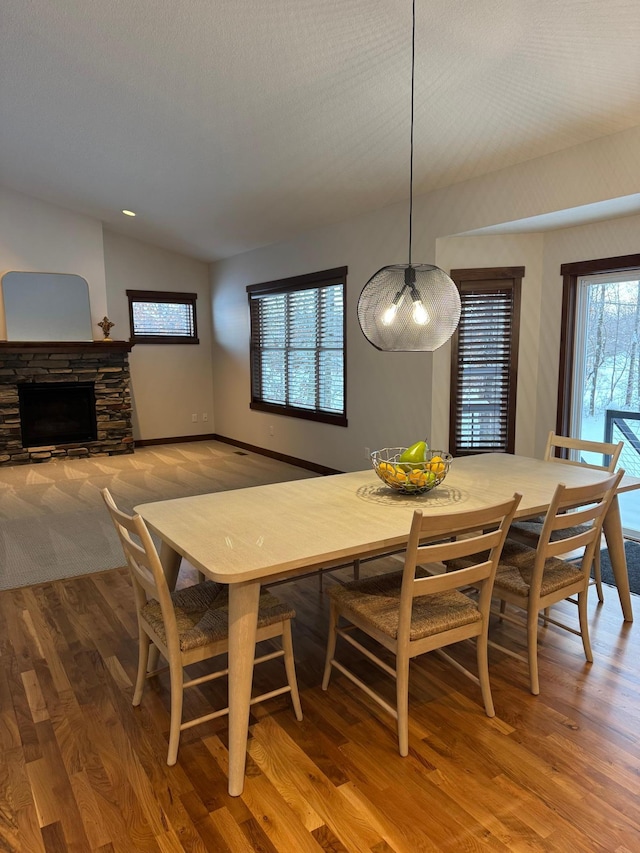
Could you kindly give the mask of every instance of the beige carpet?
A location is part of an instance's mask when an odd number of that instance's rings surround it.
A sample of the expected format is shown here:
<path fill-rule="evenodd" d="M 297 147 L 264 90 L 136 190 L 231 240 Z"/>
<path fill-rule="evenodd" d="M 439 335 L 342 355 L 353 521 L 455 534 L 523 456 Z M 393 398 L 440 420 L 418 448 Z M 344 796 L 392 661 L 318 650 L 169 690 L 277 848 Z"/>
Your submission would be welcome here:
<path fill-rule="evenodd" d="M 140 503 L 316 476 L 312 472 L 219 442 L 203 441 L 141 448 L 126 456 L 65 460 L 41 464 L 3 468 L 0 472 L 0 589 L 8 589 L 122 566 L 124 561 L 118 540 L 103 503 L 99 490 L 108 486 L 119 506 L 128 511 Z"/>

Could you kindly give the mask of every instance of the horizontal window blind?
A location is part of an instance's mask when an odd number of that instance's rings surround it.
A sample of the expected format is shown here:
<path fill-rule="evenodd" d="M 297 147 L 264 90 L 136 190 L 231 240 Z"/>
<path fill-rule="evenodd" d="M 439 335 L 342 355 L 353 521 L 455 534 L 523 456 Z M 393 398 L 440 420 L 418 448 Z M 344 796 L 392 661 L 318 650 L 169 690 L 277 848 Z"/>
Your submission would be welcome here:
<path fill-rule="evenodd" d="M 169 335 L 190 336 L 194 335 L 194 320 L 192 306 L 187 304 L 167 303 L 133 302 L 133 316 L 134 328 L 136 336 L 149 335 Z"/>
<path fill-rule="evenodd" d="M 345 415 L 344 310 L 344 282 L 334 282 L 297 287 L 293 284 L 256 291 L 249 290 L 251 326 L 251 366 L 252 406 L 294 415 L 314 417 L 318 419 L 342 421 Z"/>
<path fill-rule="evenodd" d="M 460 285 L 461 317 L 454 343 L 454 359 L 452 365 L 452 452 L 456 455 L 483 452 L 513 452 L 514 439 L 517 343 L 517 318 L 515 308 L 516 290 L 512 281 L 504 281 L 491 286 L 482 285 L 478 282 L 465 282 Z"/>
<path fill-rule="evenodd" d="M 197 294 L 193 294 L 156 291 L 126 291 L 129 299 L 131 330 L 131 338 L 138 343 L 165 343 L 170 342 L 197 343 L 196 312 L 196 304 Z"/>

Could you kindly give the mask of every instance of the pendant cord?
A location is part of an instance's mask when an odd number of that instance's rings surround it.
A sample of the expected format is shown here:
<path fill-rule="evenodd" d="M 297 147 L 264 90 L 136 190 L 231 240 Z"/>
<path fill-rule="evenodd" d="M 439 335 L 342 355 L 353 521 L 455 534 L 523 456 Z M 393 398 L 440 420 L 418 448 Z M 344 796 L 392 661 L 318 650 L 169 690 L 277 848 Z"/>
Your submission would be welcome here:
<path fill-rule="evenodd" d="M 411 266 L 412 256 L 412 223 L 413 201 L 413 168 L 414 146 L 414 88 L 415 66 L 415 0 L 413 0 L 412 9 L 412 47 L 411 70 L 411 116 L 410 123 L 411 127 L 410 144 L 410 194 L 409 217 L 409 266 Z"/>

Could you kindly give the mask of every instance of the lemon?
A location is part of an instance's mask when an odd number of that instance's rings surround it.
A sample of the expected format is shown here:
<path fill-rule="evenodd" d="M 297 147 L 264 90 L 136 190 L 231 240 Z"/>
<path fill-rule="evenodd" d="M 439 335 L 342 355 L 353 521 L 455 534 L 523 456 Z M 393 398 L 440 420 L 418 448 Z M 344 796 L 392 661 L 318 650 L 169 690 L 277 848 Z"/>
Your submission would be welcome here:
<path fill-rule="evenodd" d="M 428 467 L 432 473 L 433 472 L 438 475 L 444 473 L 446 466 L 444 462 L 440 456 L 436 455 L 437 456 L 432 457 L 428 465 Z"/>
<path fill-rule="evenodd" d="M 378 473 L 386 483 L 391 483 L 395 481 L 395 476 L 396 470 L 394 464 L 387 462 L 383 461 L 378 464 Z"/>
<path fill-rule="evenodd" d="M 428 480 L 427 481 L 428 473 L 422 470 L 413 470 L 409 475 L 409 481 L 410 483 L 419 487 L 422 487 L 427 484 Z"/>
<path fill-rule="evenodd" d="M 406 483 L 407 479 L 407 475 L 400 466 L 395 466 L 395 470 L 393 475 L 393 479 L 398 483 L 403 484 L 401 483 Z"/>

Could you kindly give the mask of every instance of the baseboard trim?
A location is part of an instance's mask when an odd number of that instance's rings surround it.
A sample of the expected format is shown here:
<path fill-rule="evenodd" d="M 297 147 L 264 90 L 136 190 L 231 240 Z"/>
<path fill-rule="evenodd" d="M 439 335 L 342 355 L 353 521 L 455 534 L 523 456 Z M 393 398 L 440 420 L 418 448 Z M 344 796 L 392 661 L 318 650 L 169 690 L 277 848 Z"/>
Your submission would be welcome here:
<path fill-rule="evenodd" d="M 344 473 L 343 471 L 324 466 L 302 459 L 260 447 L 216 433 L 209 434 L 151 439 L 135 439 L 134 443 L 135 447 L 140 447 L 198 441 L 215 440 L 234 446 L 289 464 L 309 470 L 322 475 L 328 475 Z"/>
<path fill-rule="evenodd" d="M 200 435 L 183 436 L 152 439 L 135 439 L 134 442 L 135 447 L 139 447 L 178 443 L 183 443 L 197 441 L 214 440 L 218 437 L 214 434 L 202 434 Z"/>
<path fill-rule="evenodd" d="M 218 434 L 214 434 L 213 439 L 248 450 L 252 452 L 309 470 L 322 475 L 330 475 L 344 473 L 343 471 L 324 466 L 302 459 L 263 448 Z"/>

